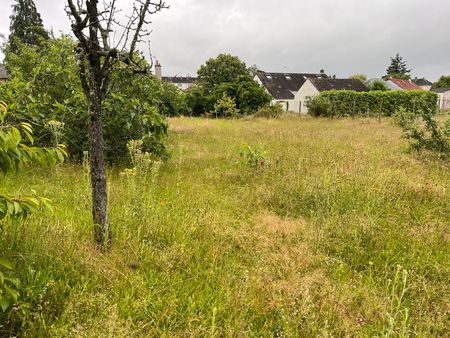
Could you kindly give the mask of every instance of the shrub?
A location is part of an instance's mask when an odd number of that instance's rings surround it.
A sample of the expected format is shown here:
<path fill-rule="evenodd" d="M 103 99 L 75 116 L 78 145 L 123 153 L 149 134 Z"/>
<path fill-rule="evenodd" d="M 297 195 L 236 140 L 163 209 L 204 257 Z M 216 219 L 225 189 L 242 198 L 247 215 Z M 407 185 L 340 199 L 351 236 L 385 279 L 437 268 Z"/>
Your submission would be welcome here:
<path fill-rule="evenodd" d="M 450 118 L 442 125 L 434 118 L 432 114 L 421 111 L 417 114 L 409 112 L 404 109 L 402 109 L 394 116 L 399 126 L 401 126 L 404 132 L 404 137 L 411 141 L 411 149 L 416 150 L 421 150 L 423 149 L 439 153 L 439 155 L 446 157 L 450 156 Z"/>
<path fill-rule="evenodd" d="M 389 88 L 380 80 L 376 80 L 370 85 L 369 89 L 372 91 L 389 91 Z"/>
<path fill-rule="evenodd" d="M 273 105 L 268 105 L 263 107 L 257 111 L 254 115 L 254 117 L 261 118 L 268 118 L 266 119 L 279 118 L 284 112 L 284 111 L 281 105 L 282 104 L 277 103 Z"/>
<path fill-rule="evenodd" d="M 330 116 L 331 114 L 331 104 L 328 98 L 320 95 L 319 96 L 311 97 L 307 99 L 306 104 L 309 114 L 316 117 L 321 116 Z"/>
<path fill-rule="evenodd" d="M 326 104 L 325 107 L 330 109 L 330 113 L 326 114 L 327 109 L 320 110 L 316 110 L 316 116 L 350 116 L 363 115 L 368 113 L 375 113 L 386 116 L 392 116 L 402 108 L 408 111 L 417 112 L 421 112 L 425 114 L 436 114 L 438 98 L 437 93 L 425 91 L 374 91 L 366 92 L 344 91 L 334 91 L 321 92 L 320 97 L 327 99 L 331 106 L 331 108 Z"/>
<path fill-rule="evenodd" d="M 216 102 L 214 106 L 213 115 L 216 117 L 229 117 L 234 118 L 238 117 L 240 111 L 236 107 L 236 105 L 235 100 L 224 93 L 221 99 L 220 99 Z"/>

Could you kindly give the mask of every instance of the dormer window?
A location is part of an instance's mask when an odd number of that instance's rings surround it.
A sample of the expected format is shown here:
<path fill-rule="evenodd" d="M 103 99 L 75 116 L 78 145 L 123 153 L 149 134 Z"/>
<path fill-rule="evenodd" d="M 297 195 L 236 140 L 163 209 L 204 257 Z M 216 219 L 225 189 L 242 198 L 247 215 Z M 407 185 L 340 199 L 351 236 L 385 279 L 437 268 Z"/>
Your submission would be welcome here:
<path fill-rule="evenodd" d="M 266 74 L 266 78 L 270 80 L 272 80 L 272 75 L 268 74 Z"/>
<path fill-rule="evenodd" d="M 291 75 L 289 74 L 284 74 L 285 78 L 288 80 L 292 80 Z"/>

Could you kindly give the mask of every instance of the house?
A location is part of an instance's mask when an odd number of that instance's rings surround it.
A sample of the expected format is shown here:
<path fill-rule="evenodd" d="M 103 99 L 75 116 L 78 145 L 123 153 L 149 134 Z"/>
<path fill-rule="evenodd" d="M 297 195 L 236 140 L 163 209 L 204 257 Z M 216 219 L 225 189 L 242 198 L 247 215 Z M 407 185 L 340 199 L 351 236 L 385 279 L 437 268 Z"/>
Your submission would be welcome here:
<path fill-rule="evenodd" d="M 173 77 L 162 77 L 162 80 L 167 82 L 171 82 L 172 83 L 182 90 L 186 90 L 193 86 L 198 78 L 188 76 L 184 77 L 175 76 Z"/>
<path fill-rule="evenodd" d="M 0 65 L 0 83 L 3 82 L 8 81 L 9 79 L 9 75 L 5 67 Z"/>
<path fill-rule="evenodd" d="M 309 78 L 328 78 L 328 77 L 323 70 L 319 73 L 270 73 L 262 71 L 257 71 L 254 79 L 258 84 L 262 85 L 273 98 L 272 103 L 280 103 L 285 111 L 300 112 L 300 104 L 295 98 L 296 94 L 306 81 Z"/>
<path fill-rule="evenodd" d="M 322 92 L 332 90 L 348 90 L 360 92 L 365 92 L 369 91 L 366 85 L 359 80 L 355 79 L 345 79 L 323 78 L 308 78 L 300 89 L 295 96 L 295 101 L 299 102 L 299 112 L 306 115 L 308 111 L 306 103 L 308 99 L 314 97 L 318 95 Z"/>
<path fill-rule="evenodd" d="M 422 88 L 410 80 L 394 78 L 389 78 L 387 81 L 392 83 L 399 87 L 400 87 L 401 90 L 422 90 Z"/>
<path fill-rule="evenodd" d="M 365 82 L 365 84 L 369 89 L 373 84 L 375 82 L 380 82 L 384 84 L 389 90 L 402 90 L 402 88 L 401 88 L 392 82 L 384 80 L 380 78 L 372 78 Z"/>
<path fill-rule="evenodd" d="M 186 90 L 193 86 L 195 83 L 197 79 L 194 77 L 187 76 L 185 77 L 174 76 L 172 77 L 163 77 L 162 74 L 162 67 L 158 60 L 155 66 L 155 76 L 163 81 L 169 82 L 172 83 L 182 90 Z"/>
<path fill-rule="evenodd" d="M 445 87 L 447 88 L 433 88 L 430 90 L 438 94 L 439 98 L 438 103 L 439 101 L 439 106 L 440 110 L 450 110 L 450 87 Z"/>
<path fill-rule="evenodd" d="M 411 81 L 414 83 L 422 89 L 428 91 L 432 89 L 433 83 L 424 78 L 417 78 L 417 77 Z"/>

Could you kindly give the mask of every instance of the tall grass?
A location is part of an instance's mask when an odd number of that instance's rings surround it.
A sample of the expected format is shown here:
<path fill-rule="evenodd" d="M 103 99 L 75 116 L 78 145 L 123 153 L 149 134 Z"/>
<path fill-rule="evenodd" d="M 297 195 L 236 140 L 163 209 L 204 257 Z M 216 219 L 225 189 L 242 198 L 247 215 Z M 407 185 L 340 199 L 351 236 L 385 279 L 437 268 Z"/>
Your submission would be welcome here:
<path fill-rule="evenodd" d="M 304 336 L 450 336 L 450 166 L 429 156 L 406 153 L 407 145 L 401 138 L 401 131 L 388 120 L 331 120 L 285 117 L 278 120 L 248 120 L 232 121 L 178 118 L 171 120 L 170 146 L 172 158 L 159 168 L 152 167 L 131 177 L 110 171 L 110 217 L 114 234 L 113 251 L 102 255 L 94 249 L 90 219 L 90 194 L 82 166 L 68 165 L 55 169 L 35 169 L 4 180 L 5 185 L 17 191 L 30 186 L 55 202 L 55 213 L 36 216 L 19 225 L 7 225 L 1 237 L 0 250 L 14 264 L 16 273 L 22 281 L 22 300 L 30 305 L 30 312 L 22 327 L 19 320 L 4 325 L 1 332 L 33 336 L 137 337 L 156 336 Z M 247 165 L 238 155 L 244 144 L 263 148 L 269 163 L 257 171 Z"/>

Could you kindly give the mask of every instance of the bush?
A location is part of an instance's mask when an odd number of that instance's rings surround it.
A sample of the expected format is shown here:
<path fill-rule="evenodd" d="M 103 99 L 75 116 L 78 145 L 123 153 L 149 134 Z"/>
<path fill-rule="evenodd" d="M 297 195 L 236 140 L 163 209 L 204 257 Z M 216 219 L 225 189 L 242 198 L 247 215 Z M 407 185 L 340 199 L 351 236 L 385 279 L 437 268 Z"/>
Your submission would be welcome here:
<path fill-rule="evenodd" d="M 387 91 L 391 90 L 386 86 L 385 82 L 384 84 L 381 80 L 375 80 L 369 87 L 370 90 L 373 91 Z"/>
<path fill-rule="evenodd" d="M 220 99 L 216 102 L 214 106 L 213 115 L 216 117 L 229 117 L 234 118 L 238 117 L 239 111 L 240 110 L 236 108 L 235 100 L 224 93 L 221 99 Z"/>
<path fill-rule="evenodd" d="M 401 126 L 404 132 L 404 137 L 411 141 L 411 149 L 416 150 L 421 150 L 423 149 L 435 152 L 444 157 L 448 157 L 450 154 L 450 118 L 442 125 L 434 118 L 432 114 L 421 112 L 418 115 L 402 109 L 394 116 L 399 126 Z"/>
<path fill-rule="evenodd" d="M 284 112 L 284 111 L 281 105 L 282 104 L 277 103 L 273 105 L 268 105 L 263 107 L 257 111 L 254 115 L 254 117 L 261 118 L 268 118 L 266 119 L 279 118 Z"/>
<path fill-rule="evenodd" d="M 425 91 L 376 91 L 366 92 L 344 91 L 334 91 L 322 92 L 319 97 L 326 99 L 329 102 L 313 100 L 313 103 L 320 102 L 319 109 L 314 110 L 313 115 L 318 116 L 339 116 L 337 117 L 364 115 L 368 113 L 374 113 L 386 116 L 392 116 L 402 108 L 408 111 L 419 112 L 426 114 L 436 114 L 438 98 L 437 93 Z"/>
<path fill-rule="evenodd" d="M 321 116 L 330 116 L 331 114 L 331 104 L 328 98 L 327 98 L 320 95 L 319 96 L 307 98 L 306 105 L 308 109 L 309 114 L 316 117 Z"/>
<path fill-rule="evenodd" d="M 59 131 L 61 142 L 66 144 L 72 158 L 81 159 L 84 151 L 88 150 L 88 110 L 79 79 L 77 62 L 73 52 L 75 44 L 68 36 L 46 41 L 38 48 L 21 44 L 15 53 L 6 48 L 6 65 L 11 75 L 11 81 L 0 85 L 0 94 L 10 105 L 11 114 L 9 118 L 11 122 L 27 121 L 33 125 L 38 146 L 50 146 L 54 144 L 54 136 L 48 126 L 51 121 L 64 123 L 64 128 Z M 167 123 L 161 114 L 162 107 L 168 102 L 176 101 L 158 79 L 148 75 L 136 75 L 129 68 L 118 65 L 113 71 L 109 93 L 104 103 L 102 117 L 104 130 L 105 156 L 110 163 L 125 162 L 129 159 L 126 143 L 131 140 L 143 140 L 145 151 L 160 157 L 168 156 L 163 142 L 168 128 Z M 167 114 L 175 114 L 178 109 L 178 103 L 167 108 Z M 164 98 L 165 91 L 169 98 Z"/>

